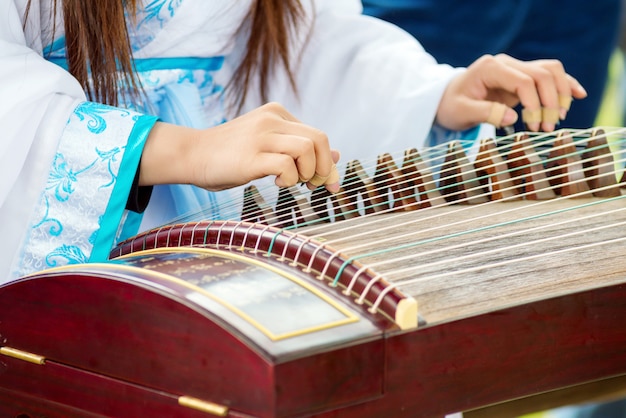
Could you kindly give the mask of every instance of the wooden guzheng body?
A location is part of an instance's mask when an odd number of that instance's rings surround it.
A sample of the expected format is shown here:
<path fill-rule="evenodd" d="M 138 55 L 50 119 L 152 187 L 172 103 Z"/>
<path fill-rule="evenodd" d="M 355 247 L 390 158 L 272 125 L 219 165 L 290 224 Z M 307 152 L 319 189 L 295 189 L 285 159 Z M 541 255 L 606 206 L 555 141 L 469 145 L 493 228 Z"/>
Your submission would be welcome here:
<path fill-rule="evenodd" d="M 282 190 L 277 207 L 271 209 L 251 187 L 242 208 L 245 221 L 189 222 L 163 227 L 136 237 L 113 249 L 111 263 L 70 266 L 42 272 L 0 287 L 0 416 L 66 416 L 397 417 L 440 416 L 570 386 L 626 374 L 626 232 L 626 202 L 623 195 L 622 129 L 563 132 L 548 136 L 519 134 L 496 148 L 493 141 L 485 141 L 471 164 L 457 142 L 449 144 L 436 163 L 409 149 L 398 168 L 390 156 L 380 156 L 373 178 L 366 176 L 358 162 L 349 163 L 340 193 L 331 198 L 318 189 L 307 202 L 291 190 Z"/>

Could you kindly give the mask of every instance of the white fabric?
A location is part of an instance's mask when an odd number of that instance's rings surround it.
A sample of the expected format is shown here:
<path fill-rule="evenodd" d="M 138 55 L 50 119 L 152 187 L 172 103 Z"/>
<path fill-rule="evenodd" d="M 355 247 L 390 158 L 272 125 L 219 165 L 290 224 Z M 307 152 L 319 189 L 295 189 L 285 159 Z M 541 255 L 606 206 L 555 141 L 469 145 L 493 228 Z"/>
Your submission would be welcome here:
<path fill-rule="evenodd" d="M 375 156 L 377 152 L 389 152 L 401 150 L 408 146 L 421 147 L 430 130 L 441 94 L 449 81 L 458 71 L 446 65 L 438 65 L 413 37 L 391 24 L 360 14 L 360 2 L 348 0 L 318 1 L 311 34 L 298 47 L 303 48 L 300 61 L 296 68 L 298 96 L 293 95 L 284 75 L 276 79 L 269 99 L 281 103 L 298 118 L 326 132 L 332 144 L 341 150 L 343 161 Z M 248 101 L 247 110 L 259 104 L 258 97 Z"/>
<path fill-rule="evenodd" d="M 300 57 L 295 67 L 298 95 L 292 91 L 282 70 L 273 78 L 270 87 L 270 99 L 281 103 L 298 118 L 327 132 L 333 146 L 341 150 L 343 161 L 422 145 L 430 129 L 440 97 L 449 80 L 459 71 L 436 63 L 411 36 L 391 25 L 362 15 L 359 0 L 317 0 L 305 3 L 307 13 L 306 20 L 294 42 L 295 57 Z M 74 108 L 86 98 L 80 86 L 68 72 L 42 58 L 44 48 L 52 43 L 52 22 L 50 9 L 39 9 L 40 2 L 32 2 L 26 29 L 21 29 L 26 0 L 0 1 L 0 98 L 0 177 L 0 229 L 2 257 L 0 261 L 0 282 L 6 277 L 16 249 L 23 239 L 33 208 L 45 188 L 49 170 L 67 121 Z M 140 59 L 226 56 L 225 64 L 213 74 L 217 86 L 225 86 L 242 54 L 243 38 L 232 37 L 247 12 L 251 0 L 145 0 L 135 26 L 130 28 L 135 57 Z M 258 97 L 252 93 L 243 110 L 251 109 L 261 104 Z M 204 105 L 208 108 L 221 106 L 212 95 Z M 55 40 L 63 36 L 62 23 L 57 20 Z"/>
<path fill-rule="evenodd" d="M 7 275 L 11 262 L 25 233 L 32 209 L 44 188 L 50 165 L 63 129 L 68 118 L 77 101 L 84 100 L 84 93 L 75 79 L 55 65 L 46 62 L 41 56 L 41 36 L 32 35 L 38 31 L 33 28 L 34 17 L 39 15 L 38 2 L 33 2 L 28 28 L 31 37 L 27 40 L 22 29 L 22 17 L 13 1 L 0 2 L 0 98 L 0 160 L 0 237 L 0 284 Z M 25 2 L 18 2 L 22 10 Z"/>

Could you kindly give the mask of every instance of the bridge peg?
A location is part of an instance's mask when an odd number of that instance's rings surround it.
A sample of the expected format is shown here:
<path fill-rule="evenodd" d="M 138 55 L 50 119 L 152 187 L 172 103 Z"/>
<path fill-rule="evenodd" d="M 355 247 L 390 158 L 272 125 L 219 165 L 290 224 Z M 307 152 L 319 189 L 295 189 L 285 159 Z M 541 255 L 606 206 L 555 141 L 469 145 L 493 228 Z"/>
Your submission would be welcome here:
<path fill-rule="evenodd" d="M 509 199 L 518 194 L 510 175 L 508 167 L 498 150 L 495 141 L 492 138 L 481 140 L 479 150 L 474 164 L 481 184 L 490 190 L 490 196 L 491 200 L 496 200 Z"/>
<path fill-rule="evenodd" d="M 589 187 L 592 191 L 594 196 L 599 197 L 616 197 L 621 194 L 614 169 L 614 160 L 605 133 L 603 129 L 598 128 L 592 133 L 590 138 L 587 143 L 586 150 L 582 155 L 584 171 L 585 176 L 589 179 L 587 181 Z M 603 190 L 596 190 L 601 188 Z"/>
<path fill-rule="evenodd" d="M 241 217 L 243 221 L 258 223 L 266 225 L 271 224 L 277 220 L 277 217 L 269 204 L 267 204 L 255 185 L 250 185 L 244 189 L 243 205 Z"/>
<path fill-rule="evenodd" d="M 410 183 L 405 177 L 402 172 L 397 166 L 389 153 L 385 153 L 378 156 L 376 171 L 374 177 L 374 182 L 377 188 L 382 195 L 391 196 L 391 207 L 396 211 L 410 211 L 418 208 L 418 203 L 414 194 L 413 188 Z"/>
<path fill-rule="evenodd" d="M 518 186 L 518 192 L 522 194 L 525 199 L 530 200 L 542 200 L 555 198 L 556 196 L 549 183 L 543 163 L 533 147 L 530 137 L 526 134 L 519 134 L 515 139 L 510 151 L 506 157 L 508 166 L 511 171 L 511 177 L 514 184 Z"/>
<path fill-rule="evenodd" d="M 276 213 L 278 220 L 278 227 L 283 228 L 303 224 L 310 225 L 321 222 L 321 218 L 317 215 L 302 192 L 297 187 L 293 186 L 292 187 L 280 188 L 276 208 Z"/>
<path fill-rule="evenodd" d="M 382 195 L 372 180 L 368 175 L 358 160 L 353 160 L 348 163 L 344 182 L 343 186 L 352 202 L 355 204 L 360 196 L 365 214 L 372 214 L 389 210 L 389 202 L 387 197 Z"/>
<path fill-rule="evenodd" d="M 433 207 L 447 205 L 447 203 L 437 188 L 436 183 L 430 170 L 426 163 L 424 163 L 420 154 L 417 149 L 412 148 L 405 151 L 402 167 L 402 171 L 405 183 L 417 192 L 417 196 L 419 200 L 419 208 Z"/>
<path fill-rule="evenodd" d="M 318 187 L 312 192 L 311 199 L 311 206 L 313 211 L 324 221 L 340 221 L 355 218 L 360 216 L 356 202 L 352 200 L 342 185 L 339 191 L 335 193 L 331 193 L 323 187 Z M 333 214 L 329 211 L 331 207 Z"/>
<path fill-rule="evenodd" d="M 449 143 L 448 149 L 440 176 L 439 189 L 448 202 L 453 202 L 474 204 L 483 203 L 489 200 L 487 195 L 477 178 L 473 164 L 470 163 L 459 141 L 453 141 Z"/>
<path fill-rule="evenodd" d="M 584 181 L 584 172 L 582 162 L 575 145 L 572 134 L 562 132 L 557 135 L 549 155 L 546 167 L 548 171 L 548 179 L 557 194 L 564 196 L 576 195 L 576 197 L 584 197 L 588 196 L 589 188 L 586 181 Z"/>

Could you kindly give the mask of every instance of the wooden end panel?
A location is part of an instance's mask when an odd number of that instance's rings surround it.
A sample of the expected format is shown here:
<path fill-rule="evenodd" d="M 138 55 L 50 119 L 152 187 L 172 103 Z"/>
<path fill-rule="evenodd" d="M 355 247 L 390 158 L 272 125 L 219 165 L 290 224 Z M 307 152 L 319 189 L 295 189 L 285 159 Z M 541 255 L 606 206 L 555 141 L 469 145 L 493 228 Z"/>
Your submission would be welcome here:
<path fill-rule="evenodd" d="M 354 404 L 365 404 L 383 395 L 384 363 L 384 340 L 377 340 L 314 355 L 277 365 L 275 369 L 277 386 L 276 388 L 278 416 L 308 416 L 312 413 L 339 408 Z"/>
<path fill-rule="evenodd" d="M 387 416 L 414 418 L 441 416 L 601 379 L 626 374 L 626 352 L 623 347 L 626 335 L 623 318 L 626 314 L 626 284 L 612 286 L 540 301 L 448 323 L 421 328 L 415 331 L 392 336 L 387 339 L 384 396 L 369 403 L 322 413 L 315 417 L 368 418 Z"/>
<path fill-rule="evenodd" d="M 147 412 L 182 396 L 226 408 L 230 416 L 283 417 L 366 402 L 381 396 L 384 376 L 384 340 L 375 334 L 353 342 L 346 333 L 342 343 L 315 349 L 307 349 L 273 358 L 227 324 L 169 294 L 176 290 L 176 282 L 158 281 L 158 276 L 149 276 L 157 281 L 142 287 L 140 277 L 129 278 L 121 274 L 111 277 L 101 270 L 94 274 L 80 269 L 70 274 L 65 269 L 63 273 L 43 273 L 0 288 L 0 305 L 7 307 L 0 312 L 0 390 L 16 392 L 16 399 L 25 399 L 34 392 L 40 400 L 33 405 L 58 404 L 60 411 L 76 409 L 111 416 L 128 416 L 129 402 L 143 402 Z M 94 402 L 92 410 L 82 399 L 81 390 L 88 394 L 84 398 Z M 155 283 L 165 287 L 169 282 L 170 288 L 160 294 Z M 186 412 L 166 416 L 197 416 Z M 339 326 L 334 332 L 349 332 Z M 149 274 L 145 269 L 137 269 L 139 273 Z"/>
<path fill-rule="evenodd" d="M 389 340 L 387 393 L 404 398 L 407 404 L 419 398 L 410 408 L 421 413 L 412 416 L 431 416 L 456 412 L 626 373 L 626 351 L 622 348 L 626 337 L 623 319 L 626 314 L 626 285 L 617 285 L 535 302 L 453 322 L 424 328 L 414 333 L 400 335 Z M 415 394 L 414 398 L 406 397 L 407 392 Z"/>
<path fill-rule="evenodd" d="M 44 276 L 13 283 L 0 291 L 0 333 L 4 346 L 26 351 L 75 368 L 155 390 L 198 398 L 258 416 L 270 416 L 274 414 L 272 366 L 269 361 L 207 317 L 172 299 L 139 286 L 103 277 L 80 275 Z M 4 373 L 0 386 L 9 390 L 14 384 Z M 67 398 L 68 405 L 72 405 L 73 399 Z M 118 399 L 111 397 L 110 402 L 115 403 Z"/>

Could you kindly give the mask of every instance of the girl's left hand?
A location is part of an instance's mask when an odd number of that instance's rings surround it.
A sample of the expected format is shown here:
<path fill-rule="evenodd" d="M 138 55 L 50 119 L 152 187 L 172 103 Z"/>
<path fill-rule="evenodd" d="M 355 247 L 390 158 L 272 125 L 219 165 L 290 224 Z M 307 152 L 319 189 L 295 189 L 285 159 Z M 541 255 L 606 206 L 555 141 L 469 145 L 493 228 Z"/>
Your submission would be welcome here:
<path fill-rule="evenodd" d="M 524 109 L 522 117 L 529 130 L 534 131 L 542 130 L 548 132 L 554 130 L 556 123 L 565 118 L 572 99 L 582 99 L 588 94 L 577 80 L 567 73 L 559 60 L 521 61 L 507 55 L 500 54 L 495 56 L 485 55 L 477 60 L 449 83 L 440 102 L 437 113 L 437 122 L 448 129 L 463 130 L 487 122 L 499 127 L 513 125 L 519 117 L 513 108 L 521 103 Z"/>

